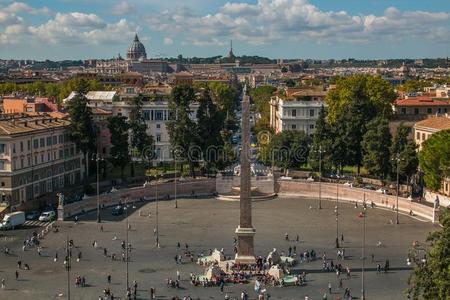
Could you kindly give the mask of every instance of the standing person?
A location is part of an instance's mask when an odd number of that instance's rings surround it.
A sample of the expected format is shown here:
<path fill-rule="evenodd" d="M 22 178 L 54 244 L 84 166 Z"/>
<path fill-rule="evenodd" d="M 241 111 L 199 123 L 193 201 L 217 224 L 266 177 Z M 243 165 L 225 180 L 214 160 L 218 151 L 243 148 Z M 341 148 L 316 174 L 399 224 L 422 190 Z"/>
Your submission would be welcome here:
<path fill-rule="evenodd" d="M 345 235 L 341 234 L 341 242 L 344 242 L 344 236 Z"/>
<path fill-rule="evenodd" d="M 6 285 L 5 282 L 6 282 L 5 278 L 2 278 L 1 281 L 1 288 L 4 289 L 5 289 Z"/>
<path fill-rule="evenodd" d="M 178 270 L 177 269 L 176 274 L 177 280 L 180 280 L 180 271 Z"/>
<path fill-rule="evenodd" d="M 108 284 L 111 284 L 111 276 L 112 275 L 108 274 L 107 279 Z"/>
<path fill-rule="evenodd" d="M 152 287 L 150 289 L 150 300 L 154 300 L 155 298 L 155 289 L 156 288 Z"/>
<path fill-rule="evenodd" d="M 331 282 L 329 282 L 328 285 L 328 290 L 330 295 L 331 295 L 332 287 Z"/>
<path fill-rule="evenodd" d="M 21 269 L 21 264 L 23 263 L 19 260 L 17 263 L 18 269 Z"/>
<path fill-rule="evenodd" d="M 16 281 L 17 279 L 18 281 L 19 273 L 16 269 L 15 274 Z"/>
<path fill-rule="evenodd" d="M 104 230 L 103 225 L 100 226 L 100 231 L 103 232 Z"/>

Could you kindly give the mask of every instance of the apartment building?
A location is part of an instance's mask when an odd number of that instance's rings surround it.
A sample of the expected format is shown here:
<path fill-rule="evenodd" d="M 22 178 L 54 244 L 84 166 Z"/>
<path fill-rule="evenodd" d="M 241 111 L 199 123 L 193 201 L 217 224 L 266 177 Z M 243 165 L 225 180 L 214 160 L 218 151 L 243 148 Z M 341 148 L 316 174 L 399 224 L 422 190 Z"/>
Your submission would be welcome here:
<path fill-rule="evenodd" d="M 286 130 L 302 130 L 308 134 L 312 134 L 314 131 L 317 119 L 322 106 L 326 106 L 325 101 L 326 91 L 309 89 L 286 89 L 284 97 L 277 95 L 272 97 L 270 101 L 270 123 L 276 134 Z"/>
<path fill-rule="evenodd" d="M 53 194 L 66 188 L 80 183 L 83 176 L 82 155 L 77 149 L 74 143 L 69 140 L 69 120 L 52 117 L 48 114 L 27 115 L 23 114 L 1 115 L 0 120 L 0 186 L 1 202 L 5 202 L 14 209 L 32 209 L 53 202 Z"/>

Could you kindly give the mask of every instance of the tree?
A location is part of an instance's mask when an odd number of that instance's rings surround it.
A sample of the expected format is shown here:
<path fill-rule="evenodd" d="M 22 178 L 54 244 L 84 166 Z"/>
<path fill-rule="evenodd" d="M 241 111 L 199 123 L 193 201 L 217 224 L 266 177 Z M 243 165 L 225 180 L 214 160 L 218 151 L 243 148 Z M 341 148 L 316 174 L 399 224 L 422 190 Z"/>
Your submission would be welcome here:
<path fill-rule="evenodd" d="M 422 144 L 422 149 L 419 153 L 419 160 L 420 168 L 424 173 L 424 177 L 425 185 L 432 190 L 437 191 L 441 188 L 442 179 L 450 176 L 450 129 L 448 130 L 443 130 L 434 134 Z"/>
<path fill-rule="evenodd" d="M 331 158 L 332 154 L 332 150 L 333 138 L 331 130 L 326 120 L 326 109 L 322 106 L 317 119 L 314 132 L 312 139 L 311 150 L 308 158 L 310 166 L 315 170 L 319 170 L 319 159 L 322 163 L 321 170 L 323 171 L 327 171 L 331 170 L 332 162 Z"/>
<path fill-rule="evenodd" d="M 85 95 L 87 89 L 86 82 L 81 81 L 76 91 L 76 95 L 68 102 L 68 113 L 71 121 L 70 124 L 70 139 L 76 144 L 78 149 L 82 152 L 85 159 L 85 172 L 84 181 L 86 186 L 88 180 L 88 157 L 89 153 L 96 153 L 96 131 L 92 116 L 91 108 L 87 105 L 88 101 Z"/>
<path fill-rule="evenodd" d="M 408 182 L 411 177 L 416 173 L 418 165 L 418 159 L 415 142 L 409 138 L 409 136 L 411 129 L 402 123 L 397 129 L 395 137 L 394 137 L 390 151 L 391 155 L 392 167 L 392 173 L 396 172 L 398 162 L 399 177 L 400 181 L 404 181 Z"/>
<path fill-rule="evenodd" d="M 336 89 L 329 92 L 326 99 L 328 107 L 327 121 L 336 133 L 336 137 L 333 147 L 336 157 L 333 157 L 336 163 L 347 165 L 353 165 L 358 167 L 358 175 L 362 162 L 362 150 L 361 145 L 363 137 L 366 131 L 366 126 L 374 117 L 382 115 L 388 117 L 391 111 L 391 105 L 397 95 L 389 83 L 378 76 L 356 75 L 342 78 L 336 78 Z"/>
<path fill-rule="evenodd" d="M 130 161 L 131 157 L 129 152 L 128 131 L 130 128 L 128 123 L 126 117 L 122 116 L 113 116 L 108 118 L 108 128 L 110 132 L 111 136 L 111 144 L 112 146 L 110 152 L 111 155 L 110 160 L 113 166 L 119 166 L 121 171 L 121 179 L 124 180 L 124 170 L 126 166 Z"/>
<path fill-rule="evenodd" d="M 143 117 L 142 112 L 142 95 L 139 95 L 131 100 L 131 108 L 129 116 L 130 138 L 130 145 L 134 157 L 136 153 L 139 159 L 147 159 L 152 157 L 154 155 L 150 154 L 154 151 L 154 144 L 153 137 L 147 134 L 147 126 Z M 131 177 L 134 177 L 134 161 L 132 158 L 130 172 Z"/>
<path fill-rule="evenodd" d="M 203 92 L 201 97 L 199 100 L 200 104 L 197 113 L 197 130 L 198 144 L 202 151 L 206 171 L 208 172 L 212 166 L 217 167 L 216 162 L 218 161 L 220 152 L 223 151 L 223 141 L 221 135 L 221 131 L 224 123 L 223 116 L 218 111 L 216 105 L 212 102 L 210 89 L 206 87 Z"/>
<path fill-rule="evenodd" d="M 171 98 L 169 102 L 169 114 L 171 117 L 167 124 L 167 128 L 170 138 L 171 147 L 179 149 L 178 150 L 179 157 L 187 161 L 189 165 L 190 175 L 195 178 L 194 166 L 198 159 L 197 131 L 195 122 L 190 117 L 190 106 L 196 99 L 194 89 L 189 86 L 177 86 L 173 88 Z"/>
<path fill-rule="evenodd" d="M 426 261 L 422 262 L 415 249 L 411 252 L 410 259 L 417 264 L 409 277 L 408 282 L 411 290 L 412 299 L 416 300 L 421 299 L 432 299 L 441 300 L 450 299 L 450 213 L 449 209 L 445 209 L 440 217 L 441 229 L 434 232 L 430 233 L 427 239 L 429 246 L 426 252 Z"/>
<path fill-rule="evenodd" d="M 296 86 L 296 82 L 292 79 L 290 78 L 285 81 L 286 86 L 292 88 Z"/>
<path fill-rule="evenodd" d="M 273 161 L 276 166 L 283 168 L 286 175 L 289 168 L 298 167 L 307 161 L 309 150 L 310 138 L 304 131 L 288 130 L 289 131 L 284 131 L 275 135 L 272 140 L 270 144 L 270 148 L 272 152 L 273 156 Z M 268 157 L 268 159 L 272 160 L 272 157 Z"/>
<path fill-rule="evenodd" d="M 238 91 L 235 89 L 224 83 L 218 82 L 213 82 L 208 84 L 209 87 L 212 93 L 212 97 L 219 110 L 224 114 L 233 114 L 239 99 Z"/>
<path fill-rule="evenodd" d="M 276 90 L 274 86 L 266 85 L 265 86 L 261 86 L 254 89 L 250 92 L 251 99 L 255 105 L 256 111 L 260 114 L 260 118 L 255 126 L 255 127 L 264 129 L 270 126 L 270 101 L 273 94 Z"/>
<path fill-rule="evenodd" d="M 370 122 L 367 126 L 367 130 L 364 135 L 362 143 L 363 155 L 363 164 L 371 174 L 375 175 L 385 180 L 391 169 L 390 158 L 391 134 L 390 133 L 387 119 L 381 117 L 377 117 Z"/>

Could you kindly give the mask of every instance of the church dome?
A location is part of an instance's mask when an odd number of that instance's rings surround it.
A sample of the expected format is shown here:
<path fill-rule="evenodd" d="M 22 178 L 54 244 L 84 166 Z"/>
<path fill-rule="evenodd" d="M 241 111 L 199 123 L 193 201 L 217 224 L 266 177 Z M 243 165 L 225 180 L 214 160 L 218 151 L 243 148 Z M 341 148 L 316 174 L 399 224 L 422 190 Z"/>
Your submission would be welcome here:
<path fill-rule="evenodd" d="M 138 37 L 136 33 L 134 40 L 128 49 L 127 54 L 127 58 L 130 60 L 135 60 L 144 59 L 148 56 L 146 56 L 146 51 L 144 45 L 140 42 Z"/>

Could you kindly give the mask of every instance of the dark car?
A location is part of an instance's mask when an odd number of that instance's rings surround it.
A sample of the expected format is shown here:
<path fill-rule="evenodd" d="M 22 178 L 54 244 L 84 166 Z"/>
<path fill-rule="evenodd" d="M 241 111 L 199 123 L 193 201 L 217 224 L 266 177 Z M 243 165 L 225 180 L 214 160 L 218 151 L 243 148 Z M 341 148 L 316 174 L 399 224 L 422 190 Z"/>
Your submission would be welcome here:
<path fill-rule="evenodd" d="M 26 219 L 29 220 L 37 220 L 39 218 L 40 214 L 40 212 L 35 210 L 36 211 L 32 211 L 26 215 Z"/>
<path fill-rule="evenodd" d="M 118 216 L 123 214 L 124 210 L 122 206 L 117 206 L 113 208 L 112 213 L 113 216 Z"/>

